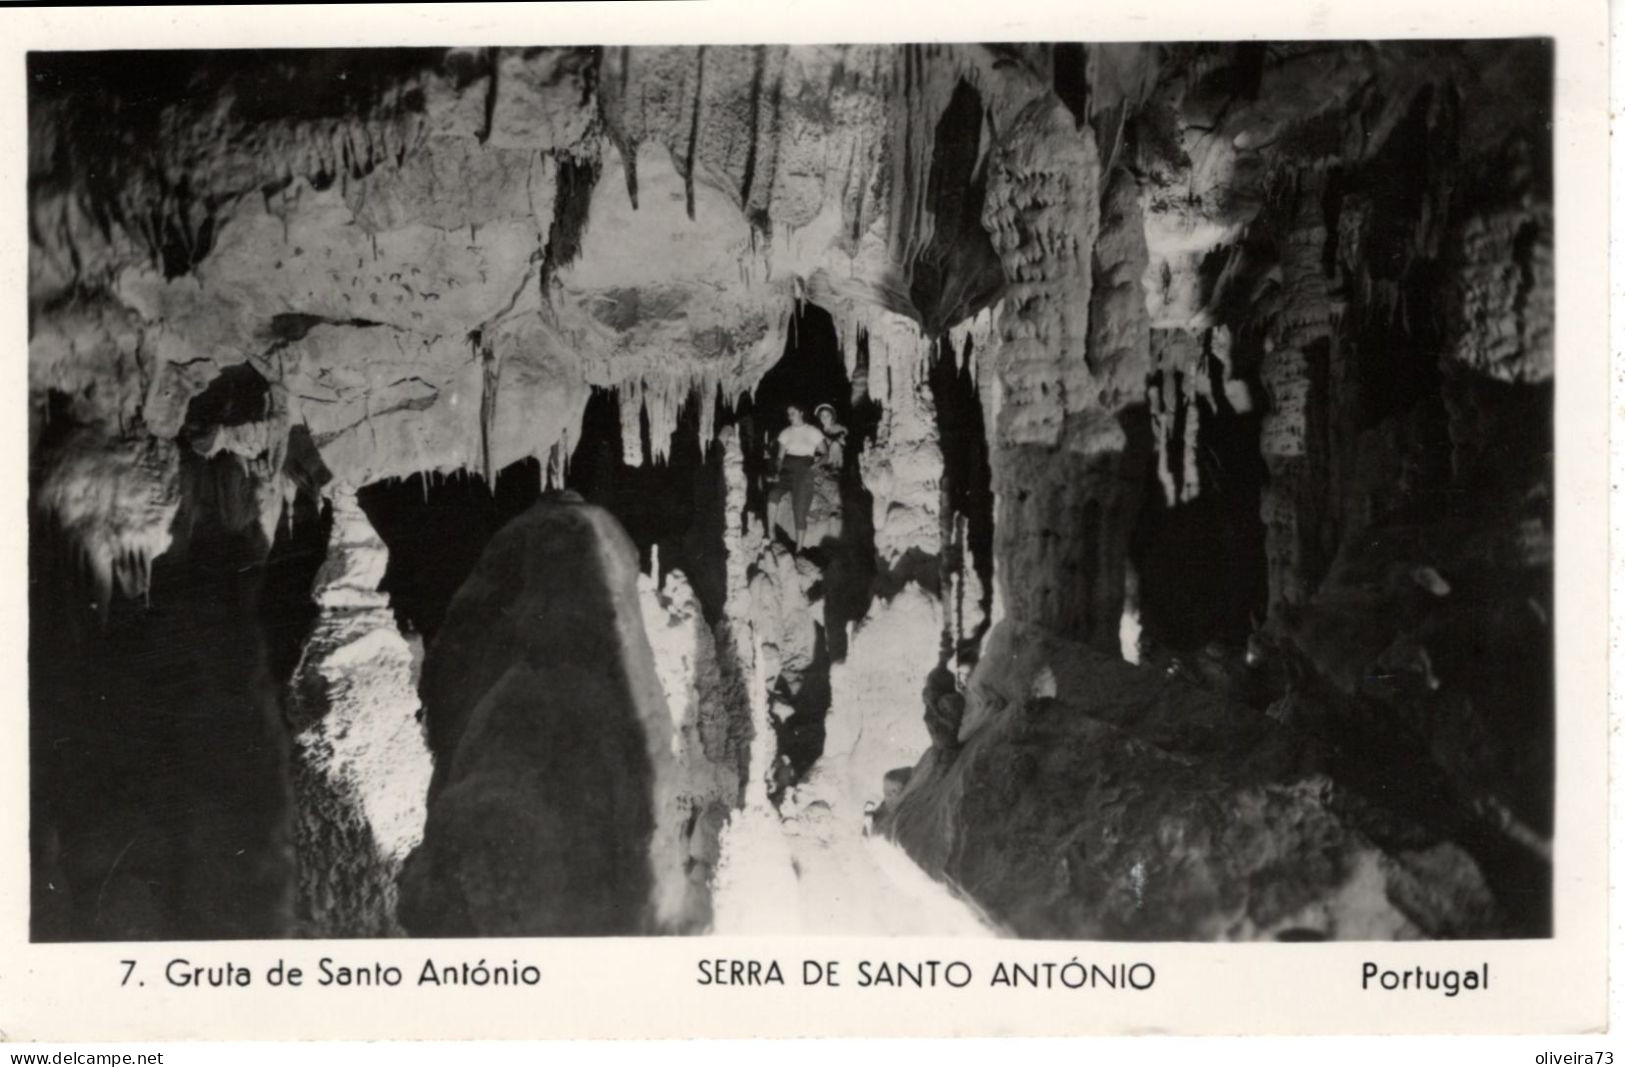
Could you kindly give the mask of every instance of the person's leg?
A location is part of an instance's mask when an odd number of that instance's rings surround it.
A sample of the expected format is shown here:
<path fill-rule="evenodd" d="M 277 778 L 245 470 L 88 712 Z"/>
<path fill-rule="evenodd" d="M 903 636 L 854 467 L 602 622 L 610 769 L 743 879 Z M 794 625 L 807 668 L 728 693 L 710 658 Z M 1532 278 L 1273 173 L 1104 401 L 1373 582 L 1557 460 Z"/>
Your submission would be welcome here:
<path fill-rule="evenodd" d="M 792 475 L 792 499 L 796 532 L 796 545 L 798 552 L 804 548 L 805 535 L 813 488 L 813 473 L 814 465 L 811 458 L 806 458 L 795 464 Z"/>
<path fill-rule="evenodd" d="M 765 528 L 770 538 L 776 536 L 776 531 L 781 529 L 794 540 L 795 534 L 795 496 L 794 487 L 796 483 L 794 461 L 790 458 L 780 467 L 767 493 Z"/>

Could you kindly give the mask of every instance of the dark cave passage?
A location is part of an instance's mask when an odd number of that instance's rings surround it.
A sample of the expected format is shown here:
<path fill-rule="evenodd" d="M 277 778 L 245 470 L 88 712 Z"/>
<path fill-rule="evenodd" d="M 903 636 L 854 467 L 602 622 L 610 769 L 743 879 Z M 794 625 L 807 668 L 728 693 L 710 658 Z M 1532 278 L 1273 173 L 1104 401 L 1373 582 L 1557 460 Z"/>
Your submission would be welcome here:
<path fill-rule="evenodd" d="M 97 589 L 81 557 L 52 523 L 36 515 L 30 520 L 30 686 L 35 698 L 31 729 L 34 852 L 51 876 L 35 880 L 33 926 L 38 939 L 258 937 L 281 935 L 288 917 L 290 875 L 283 850 L 288 830 L 287 735 L 282 694 L 317 615 L 311 587 L 325 556 L 332 516 L 312 490 L 325 475 L 306 434 L 290 441 L 287 465 L 300 489 L 280 507 L 267 544 L 264 487 L 248 463 L 228 452 L 204 458 L 220 430 L 266 418 L 271 400 L 267 381 L 247 365 L 229 368 L 191 402 L 180 435 L 180 505 L 170 526 L 171 545 L 151 562 L 151 580 L 141 594 Z M 55 420 L 47 434 L 74 433 L 72 420 Z"/>
<path fill-rule="evenodd" d="M 861 492 L 861 480 L 855 477 L 857 454 L 864 442 L 872 439 L 879 413 L 877 404 L 867 398 L 866 382 L 850 380 L 832 317 L 824 309 L 802 301 L 793 314 L 785 353 L 741 401 L 736 416 L 750 488 L 749 505 L 765 522 L 767 488 L 773 477 L 776 436 L 787 424 L 786 408 L 793 403 L 802 407 L 808 420 L 813 421 L 814 408 L 829 403 L 849 435 L 842 481 L 843 504 L 848 492 Z"/>
<path fill-rule="evenodd" d="M 739 429 L 748 485 L 747 505 L 782 549 L 792 546 L 784 531 L 773 526 L 769 512 L 769 495 L 776 476 L 776 437 L 787 424 L 786 408 L 791 404 L 801 405 L 811 421 L 818 405 L 829 404 L 847 433 L 842 465 L 832 478 L 839 501 L 839 532 L 807 547 L 805 557 L 820 573 L 808 594 L 811 609 L 818 612 L 813 658 L 803 673 L 777 678 L 771 700 L 789 713 L 773 719 L 779 763 L 773 768 L 771 795 L 776 802 L 785 788 L 801 780 L 823 754 L 826 718 L 830 711 L 830 666 L 846 658 L 849 628 L 866 616 L 876 594 L 879 575 L 874 545 L 872 498 L 862 481 L 858 455 L 872 444 L 881 413 L 880 404 L 869 397 L 867 387 L 867 340 L 860 337 L 856 378 L 849 377 L 832 316 L 814 304 L 803 303 L 796 309 L 784 356 L 765 375 L 732 417 Z"/>
<path fill-rule="evenodd" d="M 273 682 L 279 686 L 286 684 L 295 671 L 320 609 L 312 598 L 314 581 L 325 559 L 332 526 L 332 508 L 310 494 L 300 492 L 287 504 L 266 559 L 259 600 L 259 619 L 264 635 L 268 668 Z"/>
<path fill-rule="evenodd" d="M 863 485 L 858 455 L 872 443 L 881 415 L 881 405 L 867 395 L 867 339 L 858 340 L 857 379 L 849 378 L 832 317 L 814 304 L 802 303 L 797 310 L 784 356 L 764 375 L 754 392 L 742 401 L 736 418 L 745 460 L 749 493 L 747 503 L 771 535 L 787 547 L 791 541 L 768 521 L 768 491 L 774 479 L 775 439 L 787 423 L 786 407 L 793 403 L 805 406 L 809 419 L 817 405 L 829 403 L 847 432 L 844 461 L 839 473 L 840 536 L 809 547 L 808 557 L 822 570 L 823 632 L 832 661 L 845 659 L 848 626 L 864 618 L 873 600 L 878 570 L 875 555 L 871 495 Z"/>
<path fill-rule="evenodd" d="M 48 522 L 31 522 L 30 668 L 34 878 L 32 928 L 38 940 L 234 938 L 279 937 L 288 918 L 290 875 L 284 852 L 288 829 L 287 740 L 275 672 L 289 670 L 301 631 L 308 626 L 310 560 L 292 547 L 307 531 L 291 533 L 272 559 L 256 519 L 253 483 L 233 456 L 209 460 L 183 453 L 183 495 L 171 549 L 154 560 L 150 592 L 141 598 L 113 594 L 104 620 L 78 556 Z"/>
<path fill-rule="evenodd" d="M 599 388 L 588 401 L 579 442 L 565 475 L 565 487 L 613 514 L 637 546 L 644 571 L 658 553 L 662 578 L 675 568 L 685 572 L 710 623 L 720 618 L 725 593 L 724 498 L 721 450 L 711 441 L 703 451 L 697 437 L 699 406 L 694 396 L 684 406 L 665 461 L 655 462 L 650 454 L 646 416 L 642 418 L 644 463 L 635 467 L 624 463 L 617 394 Z M 403 628 L 432 640 L 449 603 L 496 532 L 542 497 L 539 463 L 526 458 L 499 471 L 494 491 L 479 474 L 467 471 L 374 483 L 359 491 L 360 503 L 389 549 L 389 563 L 382 589 L 390 595 Z"/>
<path fill-rule="evenodd" d="M 1213 643 L 1238 652 L 1267 607 L 1268 589 L 1264 529 L 1260 514 L 1260 495 L 1268 475 L 1258 449 L 1261 417 L 1257 410 L 1238 412 L 1226 399 L 1222 363 L 1208 358 L 1198 372 L 1210 375 L 1212 402 L 1198 397 L 1195 408 L 1185 404 L 1170 436 L 1168 464 L 1178 478 L 1183 468 L 1184 419 L 1199 418 L 1196 453 L 1201 490 L 1195 498 L 1169 506 L 1153 463 L 1146 472 L 1145 505 L 1130 541 L 1130 557 L 1139 579 L 1140 623 L 1151 647 L 1190 652 Z"/>
<path fill-rule="evenodd" d="M 948 343 L 940 344 L 931 362 L 928 380 L 937 419 L 938 436 L 943 455 L 942 516 L 943 572 L 971 570 L 980 582 L 981 596 L 977 604 L 956 603 L 945 607 L 957 616 L 955 631 L 963 635 L 954 653 L 965 664 L 973 663 L 991 619 L 994 562 L 993 545 L 994 505 L 991 468 L 983 410 L 974 374 L 974 339 L 968 339 L 957 360 Z M 968 630 L 963 623 L 973 607 L 980 623 Z"/>
<path fill-rule="evenodd" d="M 625 464 L 618 398 L 613 391 L 595 389 L 586 408 L 580 441 L 566 473 L 566 486 L 592 504 L 604 507 L 617 518 L 639 550 L 641 567 L 647 570 L 658 552 L 661 580 L 672 570 L 682 570 L 698 596 L 708 622 L 714 623 L 721 617 L 726 591 L 726 562 L 724 545 L 725 499 L 722 453 L 714 438 L 702 443 L 699 439 L 699 395 L 692 392 L 681 410 L 665 460 L 656 462 L 652 454 L 647 415 L 640 416 L 643 462 L 639 467 Z M 718 424 L 726 424 L 726 410 L 719 412 Z"/>
<path fill-rule="evenodd" d="M 981 152 L 985 105 L 980 92 L 966 80 L 959 80 L 936 127 L 926 195 L 931 215 L 937 220 L 930 239 L 916 259 L 908 297 L 927 336 L 936 336 L 993 302 L 1006 284 L 998 254 L 981 222 L 986 193 L 985 155 Z"/>
<path fill-rule="evenodd" d="M 357 495 L 360 505 L 389 551 L 388 565 L 380 588 L 389 595 L 402 632 L 420 634 L 427 645 L 438 631 L 448 605 L 497 530 L 530 507 L 540 496 L 540 475 L 538 462 L 530 458 L 500 471 L 493 491 L 477 473 L 457 472 L 449 475 L 419 474 L 410 478 L 378 482 L 361 488 Z"/>
<path fill-rule="evenodd" d="M 797 678 L 781 675 L 775 682 L 769 698 L 778 706 L 792 709 L 784 718 L 772 717 L 778 760 L 771 772 L 769 795 L 771 801 L 778 803 L 788 787 L 802 781 L 823 754 L 826 738 L 827 720 L 832 708 L 832 695 L 827 630 L 821 626 L 816 632 L 813 658 L 806 671 Z"/>

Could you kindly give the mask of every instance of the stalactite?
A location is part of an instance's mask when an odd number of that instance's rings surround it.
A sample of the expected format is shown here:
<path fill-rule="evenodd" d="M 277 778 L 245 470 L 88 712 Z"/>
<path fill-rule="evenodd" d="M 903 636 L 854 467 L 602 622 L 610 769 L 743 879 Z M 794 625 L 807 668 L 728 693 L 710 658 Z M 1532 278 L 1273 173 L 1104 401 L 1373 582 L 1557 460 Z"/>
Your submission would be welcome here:
<path fill-rule="evenodd" d="M 926 379 L 928 366 L 937 345 L 912 320 L 877 308 L 865 315 L 861 329 L 868 359 L 865 377 L 868 395 L 881 404 L 882 416 L 873 445 L 858 455 L 864 483 L 872 495 L 876 552 L 887 567 L 895 564 L 913 549 L 934 556 L 942 550 L 940 483 L 942 479 L 942 454 L 937 438 L 936 416 Z"/>
<path fill-rule="evenodd" d="M 654 463 L 665 463 L 669 457 L 673 439 L 679 428 L 683 408 L 692 402 L 697 405 L 697 436 L 702 454 L 708 449 L 715 434 L 718 396 L 722 393 L 725 403 L 735 407 L 750 386 L 712 363 L 696 367 L 649 367 L 614 384 L 622 430 L 623 461 L 630 466 L 641 466 L 644 449 L 643 427 L 646 422 L 648 453 Z"/>
<path fill-rule="evenodd" d="M 1201 492 L 1199 457 L 1199 439 L 1202 407 L 1197 401 L 1203 390 L 1202 385 L 1206 379 L 1205 371 L 1199 368 L 1193 373 L 1182 375 L 1183 393 L 1181 400 L 1185 415 L 1182 455 L 1184 469 L 1180 485 L 1179 502 L 1185 503 L 1195 499 Z"/>
<path fill-rule="evenodd" d="M 1158 479 L 1168 507 L 1194 500 L 1201 492 L 1199 437 L 1203 409 L 1213 410 L 1215 404 L 1208 362 L 1206 332 L 1161 329 L 1152 331 L 1154 370 L 1146 396 L 1150 413 Z M 1172 455 L 1177 446 L 1180 461 L 1176 470 Z"/>
<path fill-rule="evenodd" d="M 664 464 L 669 456 L 672 438 L 676 432 L 682 407 L 693 392 L 695 379 L 683 374 L 661 374 L 645 378 L 641 392 L 648 425 L 650 455 L 655 463 Z"/>
<path fill-rule="evenodd" d="M 687 216 L 691 222 L 695 220 L 695 199 L 694 194 L 696 163 L 696 151 L 701 137 L 701 117 L 704 98 L 704 87 L 706 47 L 702 45 L 696 48 L 695 71 L 695 80 L 688 138 L 688 147 L 684 164 L 685 200 Z"/>
<path fill-rule="evenodd" d="M 863 328 L 858 318 L 843 308 L 838 311 L 831 311 L 849 380 L 855 381 L 860 377 L 859 356 L 859 345 L 865 341 Z"/>
<path fill-rule="evenodd" d="M 930 186 L 938 126 L 962 78 L 976 85 L 980 71 L 969 58 L 973 53 L 959 46 L 944 44 L 918 44 L 896 48 L 890 78 L 894 85 L 888 130 L 889 194 L 888 216 L 891 261 L 908 271 L 932 242 L 936 221 L 933 215 Z"/>
<path fill-rule="evenodd" d="M 480 470 L 487 484 L 494 492 L 495 474 L 493 459 L 493 449 L 501 368 L 501 362 L 494 345 L 483 337 L 481 330 L 474 330 L 469 339 L 481 366 L 481 396 L 479 412 Z"/>
<path fill-rule="evenodd" d="M 643 460 L 643 432 L 641 416 L 644 409 L 643 378 L 637 377 L 626 380 L 617 387 L 623 457 L 623 463 L 630 467 L 641 467 Z"/>
<path fill-rule="evenodd" d="M 759 142 L 762 125 L 761 118 L 761 98 L 765 70 L 766 48 L 760 46 L 753 49 L 751 85 L 747 111 L 749 116 L 746 155 L 740 186 L 740 203 L 747 216 L 752 216 L 752 197 L 759 150 Z"/>
<path fill-rule="evenodd" d="M 699 376 L 695 388 L 699 394 L 699 415 L 697 432 L 702 457 L 708 452 L 715 433 L 716 403 L 720 385 L 717 374 L 708 370 Z"/>
<path fill-rule="evenodd" d="M 574 405 L 570 410 L 565 423 L 554 440 L 548 443 L 545 452 L 536 454 L 539 465 L 539 475 L 542 491 L 565 488 L 570 459 L 581 440 L 586 408 L 586 397 Z"/>
<path fill-rule="evenodd" d="M 956 366 L 960 369 L 964 368 L 967 360 L 972 361 L 972 377 L 975 378 L 975 354 L 988 346 L 995 335 L 997 327 L 996 322 L 998 307 L 994 305 L 983 309 L 971 317 L 949 328 L 948 334 L 951 351 L 955 354 Z"/>
<path fill-rule="evenodd" d="M 483 122 L 476 135 L 478 142 L 483 145 L 489 142 L 493 130 L 500 86 L 500 48 L 488 46 L 485 50 L 486 75 L 488 80 L 484 106 Z"/>

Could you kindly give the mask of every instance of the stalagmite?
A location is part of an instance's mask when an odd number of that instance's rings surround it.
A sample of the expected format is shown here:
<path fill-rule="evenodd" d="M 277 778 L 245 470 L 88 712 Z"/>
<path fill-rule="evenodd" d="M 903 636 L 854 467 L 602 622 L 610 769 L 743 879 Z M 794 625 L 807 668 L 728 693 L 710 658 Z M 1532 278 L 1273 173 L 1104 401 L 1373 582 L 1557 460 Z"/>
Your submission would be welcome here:
<path fill-rule="evenodd" d="M 1181 483 L 1180 502 L 1187 502 L 1195 498 L 1201 491 L 1199 459 L 1199 438 L 1203 409 L 1197 401 L 1207 395 L 1207 368 L 1199 361 L 1197 366 L 1183 376 L 1184 394 L 1181 398 L 1185 413 L 1184 438 L 1182 453 L 1184 461 L 1184 471 Z"/>
<path fill-rule="evenodd" d="M 1125 585 L 1122 615 L 1119 627 L 1120 652 L 1125 662 L 1136 665 L 1141 662 L 1141 640 L 1143 631 L 1140 616 L 1139 576 L 1131 563 L 1125 570 Z"/>
<path fill-rule="evenodd" d="M 296 852 L 299 882 L 297 911 L 303 935 L 314 937 L 398 935 L 396 881 L 405 857 L 421 841 L 432 763 L 418 715 L 417 676 L 422 644 L 399 633 L 387 595 L 378 591 L 388 552 L 359 506 L 353 489 L 342 485 L 329 490 L 334 524 L 327 558 L 318 574 L 314 596 L 321 613 L 291 684 L 296 806 Z"/>
<path fill-rule="evenodd" d="M 719 852 L 719 836 L 728 817 L 740 805 L 740 776 L 731 747 L 715 741 L 728 735 L 728 719 L 736 713 L 715 638 L 702 615 L 700 606 L 682 570 L 668 571 L 663 586 L 656 588 L 657 561 L 638 583 L 643 619 L 672 721 L 671 752 L 675 781 L 661 794 L 663 803 L 674 806 L 670 821 L 682 827 L 689 858 L 683 880 L 667 879 L 654 903 L 659 924 L 670 930 L 693 930 L 706 928 L 712 920 L 711 883 Z"/>
<path fill-rule="evenodd" d="M 1165 372 L 1156 384 L 1147 391 L 1156 457 L 1156 473 L 1165 503 L 1171 507 L 1179 502 L 1179 491 L 1169 459 L 1169 444 L 1173 437 L 1178 402 L 1182 394 L 1176 389 L 1170 372 Z"/>
<path fill-rule="evenodd" d="M 882 781 L 887 771 L 914 765 L 930 745 L 920 700 L 921 682 L 937 662 L 943 623 L 939 600 L 911 583 L 889 601 L 877 601 L 866 618 L 856 626 L 847 660 L 831 667 L 832 709 L 827 721 L 823 754 L 806 784 L 796 790 L 801 808 L 818 801 L 827 804 L 835 821 L 848 830 L 859 829 L 865 802 L 877 804 L 882 800 Z"/>
<path fill-rule="evenodd" d="M 766 715 L 766 684 L 760 675 L 761 652 L 752 619 L 750 573 L 765 544 L 765 535 L 756 517 L 747 506 L 748 492 L 744 459 L 737 428 L 728 427 L 720 435 L 725 493 L 724 504 L 726 560 L 724 618 L 719 629 L 719 643 L 724 651 L 724 665 L 746 689 L 744 705 L 749 715 L 743 794 L 746 808 L 766 806 L 766 774 L 775 754 Z"/>
<path fill-rule="evenodd" d="M 882 403 L 883 413 L 875 444 L 859 455 L 864 485 L 872 495 L 876 552 L 885 566 L 895 566 L 911 549 L 933 556 L 941 552 L 940 509 L 941 455 L 932 400 L 925 381 L 926 366 L 936 350 L 932 341 L 920 335 L 917 326 L 896 316 L 881 312 L 871 317 L 867 332 L 869 352 L 869 394 Z"/>
<path fill-rule="evenodd" d="M 764 544 L 760 528 L 746 506 L 745 465 L 736 430 L 730 426 L 722 432 L 727 551 L 725 633 L 743 677 L 750 726 L 740 807 L 721 830 L 713 888 L 717 934 L 756 934 L 800 930 L 799 914 L 787 904 L 795 898 L 796 879 L 786 840 L 769 797 L 768 773 L 777 755 L 768 702 L 769 679 L 763 665 L 766 658 L 753 619 L 749 573 Z"/>
<path fill-rule="evenodd" d="M 436 759 L 422 841 L 402 869 L 400 920 L 414 936 L 500 936 L 621 935 L 664 932 L 684 901 L 691 855 L 674 800 L 679 779 L 672 755 L 671 720 L 643 622 L 637 586 L 637 550 L 619 523 L 603 509 L 561 497 L 538 502 L 498 532 L 450 604 L 425 659 L 421 688 L 427 736 Z"/>
<path fill-rule="evenodd" d="M 569 461 L 581 439 L 587 399 L 583 397 L 580 403 L 571 408 L 564 425 L 556 439 L 549 443 L 545 455 L 536 456 L 541 465 L 542 490 L 563 488 L 569 467 Z"/>

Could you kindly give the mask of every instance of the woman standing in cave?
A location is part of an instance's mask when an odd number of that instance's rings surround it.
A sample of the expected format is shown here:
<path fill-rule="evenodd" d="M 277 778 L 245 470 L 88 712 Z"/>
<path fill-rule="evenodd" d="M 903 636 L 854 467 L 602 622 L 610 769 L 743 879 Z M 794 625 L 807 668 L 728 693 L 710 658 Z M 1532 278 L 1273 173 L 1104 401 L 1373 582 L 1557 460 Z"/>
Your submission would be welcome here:
<path fill-rule="evenodd" d="M 839 473 L 843 468 L 847 433 L 846 428 L 839 423 L 835 409 L 831 404 L 825 403 L 820 405 L 814 410 L 823 434 L 826 453 L 826 461 L 829 467 Z"/>
<path fill-rule="evenodd" d="M 795 547 L 797 552 L 803 551 L 807 521 L 813 490 L 813 472 L 815 457 L 825 446 L 825 434 L 805 421 L 805 409 L 796 403 L 787 407 L 788 425 L 778 435 L 779 464 L 777 473 L 778 483 L 770 499 L 774 505 L 788 491 L 791 497 L 795 531 Z"/>

